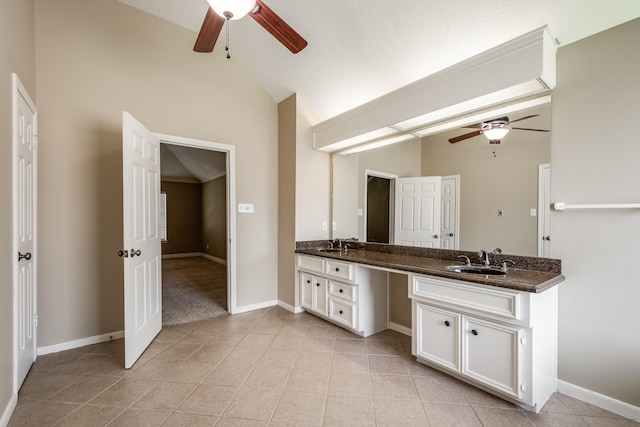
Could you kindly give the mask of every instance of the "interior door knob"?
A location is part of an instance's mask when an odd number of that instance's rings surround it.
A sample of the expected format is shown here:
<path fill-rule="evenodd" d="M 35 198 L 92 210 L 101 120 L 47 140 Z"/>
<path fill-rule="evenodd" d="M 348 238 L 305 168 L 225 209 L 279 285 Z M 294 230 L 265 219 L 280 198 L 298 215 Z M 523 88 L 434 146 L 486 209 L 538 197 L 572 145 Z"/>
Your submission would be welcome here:
<path fill-rule="evenodd" d="M 550 236 L 545 236 L 544 235 L 543 240 L 548 241 L 550 241 Z"/>
<path fill-rule="evenodd" d="M 20 261 L 23 259 L 24 259 L 28 261 L 31 259 L 32 255 L 30 252 L 25 252 L 27 253 L 23 254 L 19 252 L 18 257 L 18 261 Z"/>
<path fill-rule="evenodd" d="M 132 250 L 130 251 L 131 257 L 138 256 L 142 255 L 141 254 L 141 250 L 130 249 Z"/>
<path fill-rule="evenodd" d="M 433 235 L 434 240 L 435 239 L 438 239 L 439 237 L 439 235 L 435 234 L 437 235 Z"/>
<path fill-rule="evenodd" d="M 119 250 L 117 254 L 118 254 L 119 257 L 129 257 L 128 250 Z"/>
<path fill-rule="evenodd" d="M 454 233 L 449 233 L 449 237 L 454 237 Z"/>

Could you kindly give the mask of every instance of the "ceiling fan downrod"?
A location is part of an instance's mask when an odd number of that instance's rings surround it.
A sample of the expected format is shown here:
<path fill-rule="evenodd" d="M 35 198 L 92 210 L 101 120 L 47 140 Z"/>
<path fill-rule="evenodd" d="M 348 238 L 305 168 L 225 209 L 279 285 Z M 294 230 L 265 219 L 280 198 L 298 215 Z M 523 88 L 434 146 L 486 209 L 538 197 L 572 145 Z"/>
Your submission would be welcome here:
<path fill-rule="evenodd" d="M 230 51 L 230 38 L 229 34 L 230 32 L 229 28 L 232 16 L 234 15 L 230 12 L 225 12 L 226 24 L 226 40 L 225 44 L 226 58 L 229 59 L 231 58 Z"/>

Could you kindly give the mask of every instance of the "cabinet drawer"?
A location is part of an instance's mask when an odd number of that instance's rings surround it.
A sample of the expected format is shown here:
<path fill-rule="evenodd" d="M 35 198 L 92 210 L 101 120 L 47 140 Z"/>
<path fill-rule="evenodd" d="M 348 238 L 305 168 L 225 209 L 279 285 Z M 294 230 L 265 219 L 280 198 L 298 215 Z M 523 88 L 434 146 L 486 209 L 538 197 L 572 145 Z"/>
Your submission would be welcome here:
<path fill-rule="evenodd" d="M 297 258 L 297 268 L 319 273 L 323 273 L 324 267 L 324 259 L 319 257 L 308 256 L 298 255 Z"/>
<path fill-rule="evenodd" d="M 325 259 L 325 274 L 332 277 L 342 279 L 348 281 L 354 281 L 355 269 L 353 264 L 346 262 L 342 262 L 331 259 Z"/>
<path fill-rule="evenodd" d="M 346 299 L 353 302 L 357 301 L 357 286 L 343 283 L 339 282 L 329 281 L 329 291 L 330 295 L 335 296 Z"/>
<path fill-rule="evenodd" d="M 357 316 L 357 308 L 355 304 L 335 298 L 331 297 L 329 299 L 329 318 L 345 325 L 353 329 L 357 329 L 356 314 Z"/>
<path fill-rule="evenodd" d="M 411 296 L 420 299 L 448 304 L 478 313 L 485 313 L 509 319 L 520 320 L 522 316 L 521 309 L 521 296 L 519 292 L 469 284 L 463 282 L 420 276 L 414 276 Z"/>

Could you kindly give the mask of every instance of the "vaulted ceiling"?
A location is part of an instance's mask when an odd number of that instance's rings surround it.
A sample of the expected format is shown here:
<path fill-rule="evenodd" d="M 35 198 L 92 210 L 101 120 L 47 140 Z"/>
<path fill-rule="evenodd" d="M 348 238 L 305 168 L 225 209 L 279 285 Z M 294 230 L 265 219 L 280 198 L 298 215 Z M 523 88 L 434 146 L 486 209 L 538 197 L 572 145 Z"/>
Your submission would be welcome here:
<path fill-rule="evenodd" d="M 313 125 L 537 28 L 546 25 L 562 46 L 636 18 L 640 17 L 640 2 L 636 0 L 400 0 L 264 0 L 268 5 L 308 41 L 308 47 L 294 56 L 252 19 L 248 17 L 232 22 L 230 29 L 232 61 L 239 62 L 278 103 L 293 93 L 298 93 L 298 105 Z M 194 31 L 194 42 L 208 7 L 206 0 L 118 0 L 124 3 Z M 225 55 L 222 34 L 212 55 Z"/>

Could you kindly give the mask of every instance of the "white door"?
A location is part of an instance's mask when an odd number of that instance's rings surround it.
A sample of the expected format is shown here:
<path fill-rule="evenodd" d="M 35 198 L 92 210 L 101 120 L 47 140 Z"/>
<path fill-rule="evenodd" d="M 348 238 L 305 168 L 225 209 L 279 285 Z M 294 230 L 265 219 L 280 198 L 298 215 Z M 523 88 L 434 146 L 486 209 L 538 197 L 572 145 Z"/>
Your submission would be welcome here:
<path fill-rule="evenodd" d="M 460 175 L 442 177 L 442 182 L 441 186 L 442 192 L 441 197 L 441 248 L 446 249 L 452 249 L 457 250 L 459 247 L 459 197 Z"/>
<path fill-rule="evenodd" d="M 550 190 L 550 180 L 551 168 L 550 164 L 541 164 L 539 167 L 539 186 L 538 191 L 539 195 L 538 208 L 538 257 L 550 257 L 550 219 L 551 213 Z"/>
<path fill-rule="evenodd" d="M 15 323 L 14 346 L 15 356 L 14 383 L 16 391 L 20 388 L 29 370 L 36 358 L 36 328 L 37 324 L 36 297 L 37 284 L 36 263 L 36 232 L 37 170 L 37 115 L 35 105 L 14 73 L 13 78 L 13 200 L 13 224 L 14 260 L 13 264 L 14 280 L 14 309 Z"/>
<path fill-rule="evenodd" d="M 441 177 L 422 177 L 396 178 L 394 242 L 398 245 L 416 246 L 434 248 L 440 248 Z"/>
<path fill-rule="evenodd" d="M 162 326 L 161 239 L 159 229 L 160 161 L 160 140 L 127 112 L 123 112 L 123 167 L 124 261 L 125 343 L 125 368 L 130 368 L 159 332 Z"/>

